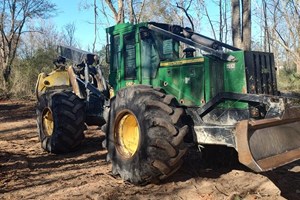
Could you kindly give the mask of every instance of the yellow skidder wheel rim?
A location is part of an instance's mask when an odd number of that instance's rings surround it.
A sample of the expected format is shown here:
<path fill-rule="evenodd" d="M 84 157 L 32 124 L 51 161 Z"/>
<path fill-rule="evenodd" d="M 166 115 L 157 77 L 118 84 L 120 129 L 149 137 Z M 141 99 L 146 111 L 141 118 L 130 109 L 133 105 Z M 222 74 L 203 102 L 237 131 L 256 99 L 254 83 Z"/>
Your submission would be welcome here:
<path fill-rule="evenodd" d="M 52 112 L 49 108 L 46 108 L 43 112 L 42 119 L 42 123 L 44 132 L 46 136 L 50 137 L 52 135 L 54 127 L 54 124 Z"/>
<path fill-rule="evenodd" d="M 122 113 L 117 118 L 115 126 L 115 137 L 116 147 L 119 153 L 125 158 L 131 158 L 136 152 L 138 148 L 139 144 L 140 134 L 140 130 L 138 122 L 135 116 L 135 115 L 128 111 L 126 111 Z"/>

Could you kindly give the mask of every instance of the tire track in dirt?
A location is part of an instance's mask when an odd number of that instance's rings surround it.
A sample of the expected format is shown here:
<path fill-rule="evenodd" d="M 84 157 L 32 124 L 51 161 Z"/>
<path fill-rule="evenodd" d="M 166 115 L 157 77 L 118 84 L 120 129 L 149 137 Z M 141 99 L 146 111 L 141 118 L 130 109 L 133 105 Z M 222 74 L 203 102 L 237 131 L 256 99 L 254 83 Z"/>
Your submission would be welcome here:
<path fill-rule="evenodd" d="M 35 111 L 35 101 L 0 101 L 0 199 L 120 199 L 271 199 L 300 199 L 300 161 L 295 162 L 270 172 L 259 174 L 250 171 L 241 165 L 225 166 L 219 164 L 207 162 L 192 154 L 187 157 L 183 166 L 176 174 L 160 184 L 151 184 L 141 187 L 133 185 L 111 175 L 111 165 L 105 161 L 106 155 L 106 150 L 101 148 L 101 144 L 104 139 L 104 134 L 95 127 L 85 132 L 86 138 L 78 151 L 72 153 L 61 155 L 48 154 L 41 149 L 36 130 Z"/>

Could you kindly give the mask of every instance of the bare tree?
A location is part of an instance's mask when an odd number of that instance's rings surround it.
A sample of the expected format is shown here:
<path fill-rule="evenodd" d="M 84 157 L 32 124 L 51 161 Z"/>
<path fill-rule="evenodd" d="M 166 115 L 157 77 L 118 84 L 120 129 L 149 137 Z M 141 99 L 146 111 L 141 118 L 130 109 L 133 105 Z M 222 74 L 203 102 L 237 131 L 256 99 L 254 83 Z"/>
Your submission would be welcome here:
<path fill-rule="evenodd" d="M 118 0 L 118 6 L 117 8 L 114 6 L 112 1 L 110 0 L 105 0 L 105 1 L 113 13 L 114 17 L 115 20 L 117 24 L 120 23 L 124 23 L 124 0 Z"/>
<path fill-rule="evenodd" d="M 240 12 L 240 0 L 231 0 L 232 24 L 232 36 L 233 46 L 238 47 L 238 48 L 242 47 L 241 34 L 241 29 Z"/>
<path fill-rule="evenodd" d="M 54 48 L 58 43 L 61 43 L 66 40 L 62 32 L 58 31 L 56 25 L 46 20 L 30 20 L 28 25 L 26 26 L 31 30 L 37 30 L 39 31 L 34 31 L 23 34 L 19 44 L 18 47 L 18 53 L 17 58 L 21 60 L 29 59 L 33 57 L 36 53 L 38 49 L 42 49 L 46 50 Z"/>
<path fill-rule="evenodd" d="M 270 0 L 266 5 L 268 13 L 270 16 L 268 20 L 269 25 L 268 26 L 268 30 L 271 40 L 280 45 L 284 49 L 287 56 L 287 60 L 291 60 L 296 66 L 296 73 L 300 74 L 300 18 L 300 2 L 293 0 L 281 0 L 283 1 L 275 0 Z"/>
<path fill-rule="evenodd" d="M 95 52 L 96 45 L 97 39 L 97 20 L 98 16 L 97 5 L 97 0 L 94 0 L 93 6 L 94 8 L 94 37 L 93 48 L 93 52 Z"/>
<path fill-rule="evenodd" d="M 185 9 L 182 5 L 181 7 L 178 2 L 176 3 L 177 7 L 178 8 L 182 10 L 185 14 L 189 21 L 192 27 L 193 32 L 194 30 L 194 24 L 189 13 L 188 12 L 189 9 L 192 3 L 192 0 L 190 0 L 187 7 Z"/>
<path fill-rule="evenodd" d="M 137 23 L 141 22 L 141 17 L 144 10 L 145 4 L 145 0 L 143 0 L 141 3 L 140 7 L 139 12 L 136 13 L 136 19 L 137 17 L 136 21 Z"/>
<path fill-rule="evenodd" d="M 267 5 L 266 0 L 262 0 L 263 8 L 263 20 L 264 24 L 263 22 L 264 36 L 264 51 L 268 51 L 269 52 L 271 51 L 270 42 L 270 38 L 268 28 L 269 30 L 268 22 L 268 18 Z"/>
<path fill-rule="evenodd" d="M 174 1 L 154 0 L 146 0 L 145 3 L 144 7 L 143 12 L 140 13 L 141 17 L 141 21 L 154 21 L 168 23 L 178 23 L 180 19 L 176 13 L 178 13 L 178 9 L 177 9 L 176 5 L 173 4 Z"/>
<path fill-rule="evenodd" d="M 251 0 L 243 0 L 242 3 L 242 37 L 243 49 L 246 50 L 251 50 Z"/>
<path fill-rule="evenodd" d="M 57 30 L 55 25 L 48 20 L 31 20 L 26 27 L 29 26 L 31 30 L 40 30 L 37 32 L 29 32 L 22 35 L 20 42 L 18 46 L 17 55 L 13 65 L 13 69 L 11 73 L 10 82 L 10 94 L 17 95 L 32 95 L 33 91 L 38 75 L 42 71 L 49 74 L 53 69 L 53 60 L 57 55 L 56 49 L 56 45 L 64 41 L 62 32 Z"/>
<path fill-rule="evenodd" d="M 239 48 L 241 48 L 245 50 L 251 50 L 251 0 L 242 0 L 244 1 L 236 0 L 231 0 L 232 22 L 232 35 L 233 45 Z M 241 18 L 242 15 L 242 20 Z"/>
<path fill-rule="evenodd" d="M 64 35 L 65 43 L 70 46 L 76 46 L 76 41 L 75 36 L 76 26 L 74 22 L 70 23 L 69 23 L 64 26 L 65 33 Z"/>
<path fill-rule="evenodd" d="M 219 41 L 227 43 L 228 31 L 228 19 L 227 15 L 228 9 L 228 4 L 227 0 L 218 0 L 214 1 L 211 1 L 217 6 L 219 13 L 219 20 L 214 24 L 217 24 L 216 30 L 218 27 L 218 32 L 219 36 L 218 39 Z M 217 31 L 214 31 L 214 36 L 216 35 L 215 32 Z M 206 12 L 206 15 L 208 15 L 208 12 Z M 212 22 L 209 23 L 212 24 Z"/>
<path fill-rule="evenodd" d="M 127 3 L 129 11 L 129 22 L 131 23 L 135 23 L 137 21 L 136 18 L 133 6 L 133 0 L 127 0 Z"/>
<path fill-rule="evenodd" d="M 173 19 L 176 18 L 177 19 L 176 12 L 176 6 L 172 5 L 175 1 L 153 0 L 142 0 L 138 1 L 130 0 L 123 1 L 125 0 L 100 0 L 102 4 L 99 10 L 103 13 L 106 18 L 112 17 L 116 23 L 123 23 L 127 20 L 132 23 L 138 23 L 142 21 L 158 21 L 162 22 L 171 23 L 177 21 Z M 104 1 L 107 6 L 112 14 L 112 16 L 108 15 L 110 14 L 107 9 L 102 6 Z"/>
<path fill-rule="evenodd" d="M 219 31 L 219 41 L 221 41 L 222 43 L 223 39 L 223 19 L 222 4 L 222 0 L 219 0 L 218 4 L 219 10 L 219 24 L 220 22 Z"/>
<path fill-rule="evenodd" d="M 228 11 L 229 13 L 228 5 L 228 1 L 226 0 L 219 0 L 219 9 L 220 17 L 219 15 L 220 21 L 220 26 L 219 40 L 226 43 L 228 42 L 228 34 L 229 30 L 228 25 Z"/>
<path fill-rule="evenodd" d="M 205 17 L 208 19 L 209 27 L 210 25 L 213 36 L 214 39 L 217 39 L 215 27 L 212 20 L 210 14 L 209 16 L 209 12 L 206 5 L 205 6 L 205 1 L 201 0 L 199 1 L 202 6 L 203 6 L 204 12 Z"/>
<path fill-rule="evenodd" d="M 196 9 L 200 14 L 200 16 L 204 16 L 207 20 L 207 27 L 210 27 L 213 37 L 213 38 L 226 43 L 227 42 L 229 29 L 228 28 L 228 19 L 229 21 L 228 12 L 229 12 L 228 5 L 229 4 L 227 0 L 212 0 L 214 1 L 197 0 L 197 4 L 201 6 L 199 10 L 195 4 Z M 218 11 L 218 16 L 213 16 L 216 14 L 211 14 L 216 12 L 217 9 Z M 209 9 L 213 7 L 213 12 Z M 212 6 L 207 6 L 209 5 L 214 5 Z"/>
<path fill-rule="evenodd" d="M 16 56 L 17 48 L 20 41 L 21 35 L 25 32 L 32 31 L 30 30 L 24 30 L 25 25 L 29 19 L 38 17 L 43 18 L 47 18 L 56 9 L 55 5 L 51 3 L 47 0 L 2 0 L 0 3 L 0 59 L 0 65 L 3 78 L 3 82 L 4 90 L 8 91 L 8 87 L 13 62 Z"/>

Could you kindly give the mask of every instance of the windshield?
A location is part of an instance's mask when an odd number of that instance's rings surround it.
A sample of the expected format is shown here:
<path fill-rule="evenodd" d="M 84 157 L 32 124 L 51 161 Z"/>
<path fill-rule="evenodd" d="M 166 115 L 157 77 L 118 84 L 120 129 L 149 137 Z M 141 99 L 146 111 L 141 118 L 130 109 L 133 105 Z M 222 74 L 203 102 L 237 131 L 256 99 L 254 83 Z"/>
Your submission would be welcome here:
<path fill-rule="evenodd" d="M 155 77 L 160 61 L 170 61 L 177 60 L 179 57 L 179 42 L 174 40 L 169 37 L 159 34 L 148 29 L 143 28 L 140 30 L 141 44 L 141 63 L 143 67 L 142 70 L 143 77 L 146 78 Z"/>
<path fill-rule="evenodd" d="M 179 58 L 179 48 L 178 41 L 175 41 L 169 37 L 163 35 L 156 32 L 151 31 L 151 34 L 154 40 L 160 59 L 161 60 L 175 60 Z"/>
<path fill-rule="evenodd" d="M 165 61 L 165 60 L 169 61 L 176 60 L 179 58 L 179 42 L 174 40 L 173 39 L 169 37 L 150 30 L 148 29 L 142 29 L 141 31 L 142 47 L 142 49 L 144 45 L 148 46 L 148 49 L 150 45 L 153 52 L 155 50 L 159 57 L 160 61 Z"/>

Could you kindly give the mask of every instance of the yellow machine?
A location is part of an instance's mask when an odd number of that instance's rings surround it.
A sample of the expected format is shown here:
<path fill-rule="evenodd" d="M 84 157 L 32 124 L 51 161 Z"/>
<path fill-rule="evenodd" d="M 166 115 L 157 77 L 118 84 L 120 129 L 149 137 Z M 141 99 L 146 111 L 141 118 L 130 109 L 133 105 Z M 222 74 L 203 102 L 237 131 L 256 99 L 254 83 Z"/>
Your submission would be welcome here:
<path fill-rule="evenodd" d="M 36 93 L 38 101 L 37 112 L 37 120 L 39 136 L 41 142 L 42 148 L 49 152 L 58 153 L 70 152 L 76 149 L 80 144 L 84 136 L 83 132 L 87 124 L 100 126 L 105 123 L 103 116 L 103 104 L 107 97 L 103 94 L 109 94 L 107 87 L 106 82 L 103 78 L 102 73 L 99 67 L 90 66 L 92 63 L 97 62 L 95 55 L 80 51 L 87 57 L 81 58 L 82 62 L 75 66 L 66 67 L 66 59 L 63 57 L 59 57 L 54 63 L 56 67 L 51 73 L 47 74 L 43 73 L 39 74 L 36 86 Z M 86 75 L 88 82 L 84 83 L 84 73 L 81 72 L 86 66 L 89 71 Z M 94 88 L 94 92 L 90 91 L 90 87 Z"/>

